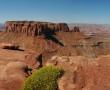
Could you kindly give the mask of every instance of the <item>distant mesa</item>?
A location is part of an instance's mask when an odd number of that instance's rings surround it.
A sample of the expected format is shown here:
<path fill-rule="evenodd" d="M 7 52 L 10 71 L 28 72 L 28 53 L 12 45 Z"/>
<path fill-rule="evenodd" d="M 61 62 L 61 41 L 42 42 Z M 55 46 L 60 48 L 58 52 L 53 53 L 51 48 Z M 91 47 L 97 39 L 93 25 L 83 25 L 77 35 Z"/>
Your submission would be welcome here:
<path fill-rule="evenodd" d="M 68 32 L 69 30 L 69 28 L 67 24 L 65 23 L 56 23 L 44 22 L 30 21 L 7 21 L 5 24 L 5 28 L 6 32 L 7 32 L 22 33 L 26 35 L 27 36 L 34 36 L 32 37 L 41 35 L 46 34 L 51 34 L 57 32 L 63 31 L 64 32 Z"/>

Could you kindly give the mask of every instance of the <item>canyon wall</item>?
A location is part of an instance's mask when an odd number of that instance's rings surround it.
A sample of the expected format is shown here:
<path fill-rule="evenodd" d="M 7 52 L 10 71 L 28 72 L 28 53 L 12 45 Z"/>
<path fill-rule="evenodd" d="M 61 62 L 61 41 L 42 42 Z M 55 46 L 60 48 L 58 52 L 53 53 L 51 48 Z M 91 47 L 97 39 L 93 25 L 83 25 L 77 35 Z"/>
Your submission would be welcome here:
<path fill-rule="evenodd" d="M 65 23 L 55 23 L 43 22 L 29 21 L 7 21 L 5 24 L 5 28 L 6 32 L 7 32 L 22 33 L 28 36 L 38 36 L 44 34 L 50 34 L 56 32 L 63 31 L 64 32 L 68 32 L 69 30 L 69 28 L 67 24 Z"/>

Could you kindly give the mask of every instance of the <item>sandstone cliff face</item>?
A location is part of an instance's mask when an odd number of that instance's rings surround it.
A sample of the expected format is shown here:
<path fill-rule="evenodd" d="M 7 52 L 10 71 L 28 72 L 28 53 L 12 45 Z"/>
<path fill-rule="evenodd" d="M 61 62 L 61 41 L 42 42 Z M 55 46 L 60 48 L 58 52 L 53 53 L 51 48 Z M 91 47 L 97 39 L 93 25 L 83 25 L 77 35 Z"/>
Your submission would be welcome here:
<path fill-rule="evenodd" d="M 62 31 L 67 32 L 69 31 L 68 25 L 65 23 L 57 23 L 59 24 L 55 23 L 43 22 L 29 21 L 7 21 L 5 24 L 5 25 L 6 32 L 10 32 L 21 33 L 26 34 L 28 36 L 38 36 L 44 34 L 52 34 L 56 32 Z"/>

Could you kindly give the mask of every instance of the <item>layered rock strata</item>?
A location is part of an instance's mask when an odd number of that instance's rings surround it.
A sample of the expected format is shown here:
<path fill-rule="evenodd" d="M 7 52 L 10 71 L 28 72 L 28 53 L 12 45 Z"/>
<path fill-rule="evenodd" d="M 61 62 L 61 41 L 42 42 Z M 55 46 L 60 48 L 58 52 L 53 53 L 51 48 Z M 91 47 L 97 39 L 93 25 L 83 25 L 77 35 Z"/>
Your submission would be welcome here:
<path fill-rule="evenodd" d="M 67 32 L 69 31 L 68 25 L 65 23 L 55 23 L 43 22 L 29 21 L 7 21 L 5 24 L 5 28 L 6 32 L 7 32 L 22 33 L 27 35 L 28 36 L 38 36 L 44 34 L 52 34 L 56 32 L 62 31 Z"/>

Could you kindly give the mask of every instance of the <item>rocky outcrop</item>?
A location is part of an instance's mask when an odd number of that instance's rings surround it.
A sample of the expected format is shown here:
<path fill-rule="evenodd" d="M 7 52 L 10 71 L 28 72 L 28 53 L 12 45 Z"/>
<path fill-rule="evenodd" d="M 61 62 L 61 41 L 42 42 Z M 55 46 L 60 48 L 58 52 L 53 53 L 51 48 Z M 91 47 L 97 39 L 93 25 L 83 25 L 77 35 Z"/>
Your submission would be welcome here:
<path fill-rule="evenodd" d="M 5 26 L 6 32 L 10 32 L 21 33 L 26 34 L 28 36 L 38 36 L 44 34 L 52 34 L 56 32 L 62 31 L 67 32 L 69 31 L 68 25 L 65 23 L 55 23 L 43 22 L 29 21 L 7 21 L 5 24 Z"/>
<path fill-rule="evenodd" d="M 80 32 L 80 31 L 79 27 L 75 26 L 72 31 L 75 32 Z"/>
<path fill-rule="evenodd" d="M 3 66 L 1 67 L 3 68 L 0 68 L 1 73 L 0 78 L 0 90 L 22 90 L 23 85 L 23 81 L 25 80 L 27 73 L 25 73 L 25 69 L 28 67 L 25 63 L 21 62 L 17 61 L 19 62 L 11 62 Z"/>
<path fill-rule="evenodd" d="M 1 43 L 0 46 L 0 48 L 4 49 L 15 50 L 19 50 L 19 45 L 17 45 L 9 43 Z"/>
<path fill-rule="evenodd" d="M 88 59 L 88 58 L 81 56 L 54 56 L 50 59 L 48 61 L 46 65 L 54 65 L 61 68 L 65 71 L 63 76 L 62 76 L 58 82 L 59 90 L 110 90 L 110 55 L 104 55 L 106 56 L 102 56 L 98 58 L 93 61 Z"/>

